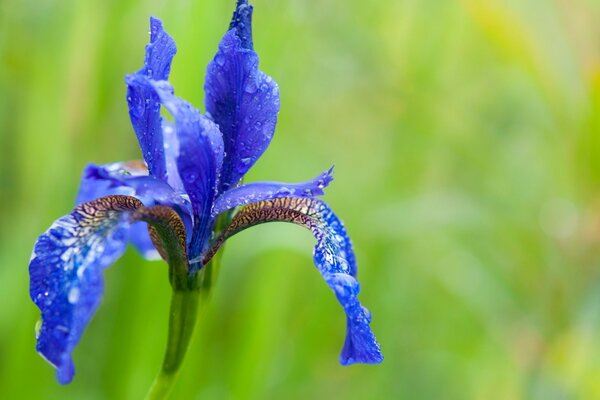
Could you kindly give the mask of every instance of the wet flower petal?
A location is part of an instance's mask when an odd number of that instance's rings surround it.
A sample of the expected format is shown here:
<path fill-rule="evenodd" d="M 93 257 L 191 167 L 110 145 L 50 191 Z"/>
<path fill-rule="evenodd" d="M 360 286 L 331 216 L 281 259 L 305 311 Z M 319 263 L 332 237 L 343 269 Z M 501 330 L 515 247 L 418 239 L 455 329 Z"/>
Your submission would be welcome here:
<path fill-rule="evenodd" d="M 181 180 L 177 167 L 177 159 L 179 155 L 179 142 L 177 138 L 176 129 L 175 125 L 163 119 L 163 132 L 165 156 L 167 176 L 167 183 L 177 192 L 184 193 L 185 189 Z"/>
<path fill-rule="evenodd" d="M 217 215 L 227 210 L 240 206 L 262 201 L 285 197 L 314 197 L 324 195 L 323 189 L 333 180 L 333 167 L 309 181 L 300 183 L 266 182 L 254 182 L 242 185 L 229 190 L 222 194 L 217 198 L 213 207 L 213 215 Z"/>
<path fill-rule="evenodd" d="M 84 170 L 76 203 L 79 204 L 109 195 L 123 195 L 134 196 L 148 206 L 160 204 L 170 206 L 178 211 L 188 230 L 190 238 L 192 230 L 191 206 L 185 195 L 175 192 L 167 183 L 148 175 L 147 167 L 140 161 L 131 161 L 129 162 L 120 162 L 102 165 L 90 164 Z M 151 260 L 161 259 L 149 236 L 146 223 L 140 222 L 131 227 L 130 241 L 146 259 Z"/>
<path fill-rule="evenodd" d="M 70 383 L 74 374 L 74 366 L 71 354 L 100 303 L 103 293 L 103 281 L 102 272 L 122 255 L 126 247 L 130 228 L 137 221 L 145 221 L 153 225 L 154 238 L 165 257 L 186 260 L 185 243 L 186 245 L 185 228 L 176 211 L 166 206 L 144 207 L 142 203 L 133 196 L 108 196 L 78 205 L 72 212 L 59 219 L 36 241 L 29 265 L 31 298 L 41 311 L 41 324 L 36 334 L 38 352 L 56 368 L 58 381 L 63 384 Z"/>
<path fill-rule="evenodd" d="M 29 267 L 30 275 L 30 294 L 32 299 L 42 312 L 42 322 L 37 335 L 37 351 L 57 368 L 57 379 L 61 384 L 69 383 L 74 375 L 74 367 L 71 355 L 83 332 L 99 305 L 103 292 L 103 283 L 102 272 L 122 255 L 126 247 L 130 222 L 127 215 L 143 205 L 136 198 L 125 196 L 112 196 L 103 198 L 77 206 L 71 213 L 59 219 L 36 241 Z"/>
<path fill-rule="evenodd" d="M 216 241 L 206 255 L 204 261 L 208 262 L 227 238 L 251 226 L 267 222 L 281 221 L 294 223 L 310 229 L 317 240 L 313 254 L 313 258 L 316 266 L 344 309 L 347 319 L 347 334 L 340 358 L 341 364 L 346 365 L 357 363 L 380 363 L 383 359 L 379 345 L 370 328 L 370 312 L 361 305 L 357 297 L 360 289 L 356 276 L 356 264 L 351 242 L 342 223 L 325 202 L 312 198 L 280 198 L 272 200 L 251 204 L 241 209 L 232 220 L 231 224 Z"/>
<path fill-rule="evenodd" d="M 146 47 L 144 66 L 137 73 L 126 76 L 127 90 L 127 99 L 131 121 L 137 136 L 144 159 L 148 166 L 151 175 L 167 182 L 167 173 L 165 159 L 159 100 L 155 93 L 143 85 L 139 85 L 136 76 L 142 76 L 157 80 L 167 80 L 172 60 L 176 52 L 175 41 L 164 31 L 161 20 L 151 17 L 150 24 L 150 31 L 151 35 L 150 42 Z"/>
<path fill-rule="evenodd" d="M 221 192 L 237 184 L 240 180 L 267 148 L 273 136 L 280 106 L 279 89 L 275 81 L 258 69 L 258 55 L 253 51 L 251 26 L 252 8 L 245 0 L 239 0 L 228 32 L 224 35 L 214 59 L 208 64 L 205 80 L 205 107 L 210 116 L 218 125 L 223 135 L 225 153 L 220 188 Z"/>
<path fill-rule="evenodd" d="M 171 85 L 165 81 L 159 82 L 148 82 L 156 91 L 163 105 L 174 116 L 179 149 L 179 154 L 177 158 L 177 167 L 184 187 L 191 201 L 194 219 L 192 238 L 189 247 L 189 255 L 192 260 L 199 256 L 208 242 L 212 229 L 214 220 L 210 213 L 217 189 L 219 176 L 223 161 L 223 144 L 221 135 L 215 123 L 203 116 L 187 102 L 175 96 Z M 199 264 L 191 268 L 200 268 Z"/>

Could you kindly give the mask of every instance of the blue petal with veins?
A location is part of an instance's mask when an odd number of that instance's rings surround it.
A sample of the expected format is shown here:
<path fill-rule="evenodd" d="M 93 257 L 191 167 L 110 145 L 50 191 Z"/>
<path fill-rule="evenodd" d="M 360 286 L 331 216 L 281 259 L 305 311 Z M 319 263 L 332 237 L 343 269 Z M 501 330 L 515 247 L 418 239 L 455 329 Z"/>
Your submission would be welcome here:
<path fill-rule="evenodd" d="M 275 81 L 258 69 L 258 57 L 252 47 L 252 38 L 251 25 L 252 7 L 245 1 L 239 1 L 229 31 L 224 35 L 214 59 L 208 65 L 204 84 L 206 110 L 222 131 L 225 153 L 219 189 L 220 193 L 236 185 L 264 152 L 270 143 L 274 133 L 280 106 L 279 89 Z"/>
<path fill-rule="evenodd" d="M 156 18 L 151 18 L 151 35 L 150 42 L 146 47 L 144 66 L 137 73 L 126 76 L 127 90 L 127 100 L 130 118 L 139 142 L 143 157 L 147 164 L 151 175 L 167 182 L 167 177 L 159 99 L 154 92 L 143 86 L 136 84 L 135 76 L 142 76 L 157 80 L 166 80 L 169 75 L 172 60 L 177 51 L 174 40 L 165 32 L 161 21 Z"/>
<path fill-rule="evenodd" d="M 36 241 L 29 266 L 31 298 L 41 311 L 42 322 L 37 333 L 37 351 L 57 368 L 57 380 L 64 385 L 72 380 L 74 373 L 74 367 L 71 354 L 100 303 L 103 293 L 103 283 L 102 272 L 122 255 L 126 247 L 130 224 L 128 217 L 130 212 L 141 206 L 140 202 L 130 197 L 124 201 L 104 197 L 100 199 L 77 206 L 71 213 L 59 219 Z"/>
<path fill-rule="evenodd" d="M 233 208 L 240 206 L 262 201 L 285 197 L 314 197 L 324 195 L 324 189 L 333 179 L 333 166 L 331 168 L 310 181 L 299 183 L 267 182 L 254 182 L 242 185 L 229 190 L 219 196 L 216 200 L 212 212 L 214 216 Z"/>

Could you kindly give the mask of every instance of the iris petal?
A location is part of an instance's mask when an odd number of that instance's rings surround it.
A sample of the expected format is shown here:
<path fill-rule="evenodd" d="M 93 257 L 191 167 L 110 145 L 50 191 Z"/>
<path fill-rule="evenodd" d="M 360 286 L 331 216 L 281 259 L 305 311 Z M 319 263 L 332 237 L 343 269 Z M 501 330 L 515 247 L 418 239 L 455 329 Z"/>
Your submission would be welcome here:
<path fill-rule="evenodd" d="M 63 384 L 69 383 L 74 375 L 74 366 L 71 354 L 100 303 L 103 292 L 103 271 L 121 256 L 125 249 L 130 228 L 137 221 L 145 221 L 152 225 L 155 240 L 165 257 L 181 260 L 179 264 L 186 264 L 186 236 L 184 224 L 175 210 L 166 206 L 144 207 L 142 203 L 134 197 L 117 195 L 104 197 L 78 205 L 71 213 L 59 219 L 36 241 L 29 266 L 31 298 L 41 311 L 42 321 L 36 334 L 37 342 L 35 349 L 57 369 L 57 380 Z"/>
<path fill-rule="evenodd" d="M 222 194 L 217 198 L 213 207 L 213 215 L 217 215 L 225 211 L 239 206 L 262 201 L 285 197 L 312 197 L 324 195 L 323 189 L 333 180 L 333 167 L 313 179 L 306 182 L 298 183 L 268 182 L 254 182 L 242 185 L 229 190 Z"/>
<path fill-rule="evenodd" d="M 252 204 L 241 209 L 235 216 L 230 225 L 218 239 L 207 253 L 203 262 L 208 262 L 227 238 L 251 226 L 267 222 L 281 221 L 294 223 L 310 229 L 317 240 L 313 254 L 313 258 L 316 266 L 344 309 L 347 319 L 347 334 L 340 358 L 341 364 L 346 365 L 357 363 L 380 363 L 383 359 L 379 345 L 370 328 L 371 319 L 369 311 L 361 305 L 357 297 L 360 289 L 356 276 L 356 264 L 351 242 L 342 223 L 325 202 L 312 198 L 281 198 Z"/>
<path fill-rule="evenodd" d="M 128 214 L 140 207 L 141 203 L 136 198 L 125 196 L 114 196 L 103 198 L 77 206 L 71 213 L 59 219 L 36 241 L 29 267 L 30 275 L 30 295 L 42 313 L 42 323 L 37 334 L 37 351 L 57 368 L 57 378 L 60 383 L 65 384 L 70 382 L 74 374 L 74 367 L 71 354 L 99 304 L 103 293 L 102 271 L 122 255 L 126 247 L 129 224 Z"/>
<path fill-rule="evenodd" d="M 280 106 L 279 90 L 275 81 L 258 69 L 258 55 L 253 51 L 251 26 L 252 8 L 246 1 L 238 1 L 238 5 L 234 14 L 229 31 L 224 35 L 214 59 L 208 64 L 205 80 L 205 104 L 207 112 L 218 125 L 223 135 L 225 153 L 220 188 L 221 192 L 237 184 L 240 180 L 267 148 L 273 136 Z"/>
<path fill-rule="evenodd" d="M 165 144 L 164 148 L 165 150 L 166 169 L 167 173 L 168 183 L 175 191 L 184 193 L 185 190 L 177 169 L 177 159 L 179 155 L 179 142 L 177 138 L 175 125 L 167 121 L 163 120 L 163 136 Z"/>
<path fill-rule="evenodd" d="M 192 239 L 189 248 L 189 255 L 192 260 L 199 256 L 208 242 L 212 229 L 213 218 L 210 213 L 216 194 L 220 172 L 223 161 L 223 144 L 221 134 L 217 126 L 211 121 L 202 115 L 186 101 L 174 96 L 172 87 L 167 81 L 155 82 L 148 81 L 159 96 L 162 103 L 175 119 L 177 138 L 179 142 L 179 154 L 177 158 L 177 167 L 183 185 L 191 201 L 194 219 Z M 199 265 L 193 265 L 192 269 L 201 267 Z"/>
<path fill-rule="evenodd" d="M 144 76 L 156 80 L 167 80 L 172 60 L 176 52 L 175 41 L 165 32 L 161 20 L 152 17 L 150 21 L 151 35 L 150 42 L 146 47 L 144 66 L 137 73 L 126 76 L 127 90 L 127 98 L 130 118 L 138 139 L 143 156 L 148 166 L 151 175 L 166 181 L 167 177 L 160 112 L 160 101 L 154 92 L 143 85 L 139 85 L 136 76 Z"/>
<path fill-rule="evenodd" d="M 159 204 L 171 206 L 178 211 L 188 230 L 188 236 L 191 237 L 192 225 L 190 204 L 182 194 L 176 192 L 167 184 L 160 180 L 148 175 L 148 170 L 141 161 L 129 161 L 101 165 L 89 164 L 84 170 L 76 203 L 79 204 L 109 195 L 123 195 L 134 196 L 148 206 Z M 147 260 L 157 260 L 161 257 L 156 250 L 149 236 L 146 223 L 140 222 L 131 227 L 130 241 Z"/>

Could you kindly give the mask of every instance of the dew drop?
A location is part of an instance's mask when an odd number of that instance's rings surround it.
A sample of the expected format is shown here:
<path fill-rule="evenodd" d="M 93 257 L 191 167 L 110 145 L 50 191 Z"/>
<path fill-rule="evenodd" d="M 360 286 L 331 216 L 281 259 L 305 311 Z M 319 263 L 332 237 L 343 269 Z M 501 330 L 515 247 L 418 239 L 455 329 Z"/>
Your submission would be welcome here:
<path fill-rule="evenodd" d="M 69 303 L 74 304 L 78 302 L 80 297 L 80 289 L 76 287 L 72 287 L 74 288 L 71 288 L 68 294 L 68 299 Z"/>
<path fill-rule="evenodd" d="M 189 182 L 187 183 L 192 183 L 196 181 L 197 177 L 196 173 L 192 171 L 188 171 L 183 173 L 183 177 L 184 181 Z"/>
<path fill-rule="evenodd" d="M 291 195 L 295 193 L 295 190 L 287 187 L 283 187 L 278 190 L 278 194 L 285 195 Z"/>
<path fill-rule="evenodd" d="M 253 80 L 249 80 L 249 82 L 245 85 L 244 89 L 246 92 L 251 94 L 256 92 L 257 91 L 257 87 L 255 82 Z"/>

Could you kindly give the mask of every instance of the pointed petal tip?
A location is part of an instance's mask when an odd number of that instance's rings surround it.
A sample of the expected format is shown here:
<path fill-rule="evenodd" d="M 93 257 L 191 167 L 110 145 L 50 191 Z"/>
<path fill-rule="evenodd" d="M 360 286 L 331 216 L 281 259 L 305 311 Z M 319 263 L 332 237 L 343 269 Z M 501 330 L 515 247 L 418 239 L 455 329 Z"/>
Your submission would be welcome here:
<path fill-rule="evenodd" d="M 329 169 L 325 171 L 321 174 L 321 178 L 323 179 L 324 183 L 324 187 L 328 186 L 334 179 L 334 169 L 335 165 L 332 165 Z"/>
<path fill-rule="evenodd" d="M 150 40 L 145 49 L 145 57 L 144 66 L 136 73 L 147 75 L 153 79 L 157 80 L 168 79 L 171 64 L 173 58 L 177 52 L 177 48 L 174 39 L 164 29 L 163 23 L 158 17 L 150 16 Z"/>
<path fill-rule="evenodd" d="M 238 0 L 237 3 L 236 8 L 233 14 L 229 29 L 230 30 L 234 29 L 236 35 L 240 40 L 243 48 L 251 50 L 253 49 L 252 29 L 252 20 L 253 6 L 246 0 Z"/>
<path fill-rule="evenodd" d="M 162 29 L 163 25 L 162 20 L 159 18 L 155 16 L 150 16 L 150 25 L 152 28 L 155 27 Z"/>

